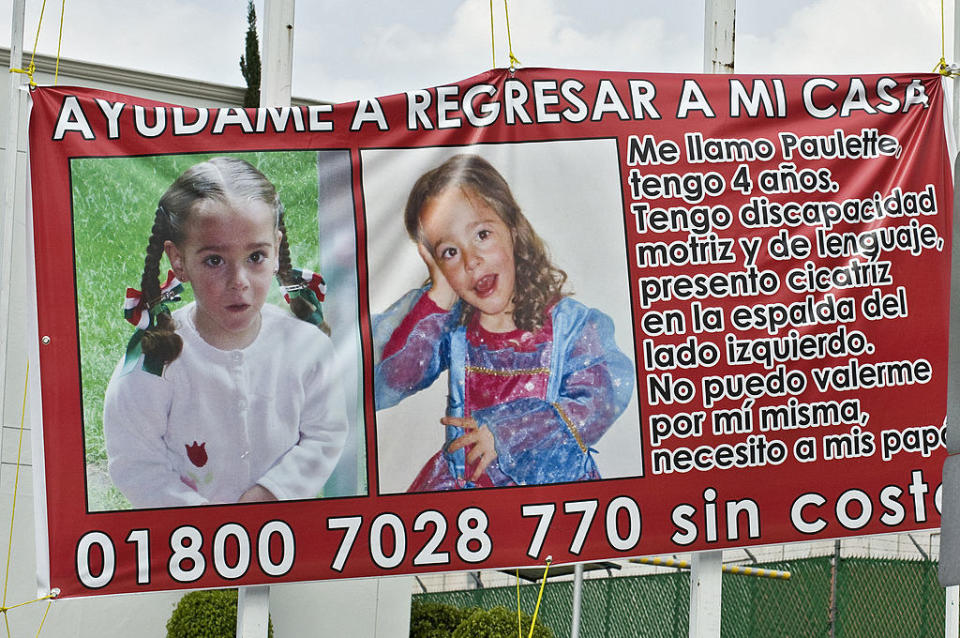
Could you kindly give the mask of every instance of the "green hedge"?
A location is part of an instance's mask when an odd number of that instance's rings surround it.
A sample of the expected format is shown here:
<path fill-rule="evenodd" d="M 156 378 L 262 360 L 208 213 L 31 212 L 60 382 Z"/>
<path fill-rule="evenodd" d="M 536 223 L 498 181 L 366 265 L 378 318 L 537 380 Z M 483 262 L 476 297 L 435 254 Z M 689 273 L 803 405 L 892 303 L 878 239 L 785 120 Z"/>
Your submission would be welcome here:
<path fill-rule="evenodd" d="M 167 623 L 167 638 L 232 638 L 236 636 L 238 592 L 235 588 L 225 590 L 205 590 L 189 592 L 182 597 Z M 268 636 L 272 638 L 273 634 L 272 622 L 268 627 Z"/>
<path fill-rule="evenodd" d="M 518 634 L 518 620 L 516 611 L 511 611 L 502 606 L 486 609 L 475 607 L 460 608 L 450 604 L 426 601 L 414 601 L 411 607 L 410 638 L 515 638 Z M 554 638 L 555 635 L 551 629 L 538 622 L 532 634 L 534 638 Z M 525 637 L 529 635 L 532 617 L 522 612 L 520 619 L 521 634 Z"/>

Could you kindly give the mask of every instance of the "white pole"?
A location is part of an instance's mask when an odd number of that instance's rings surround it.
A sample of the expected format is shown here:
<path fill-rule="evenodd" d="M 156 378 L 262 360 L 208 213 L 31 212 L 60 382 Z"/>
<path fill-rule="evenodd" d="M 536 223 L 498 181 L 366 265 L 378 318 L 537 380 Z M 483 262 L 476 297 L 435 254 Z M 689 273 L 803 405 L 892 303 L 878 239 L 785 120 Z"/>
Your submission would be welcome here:
<path fill-rule="evenodd" d="M 952 103 L 951 113 L 953 121 L 951 123 L 953 130 L 955 140 L 960 145 L 960 111 L 960 90 L 955 81 L 952 84 Z M 953 52 L 953 64 L 960 64 L 960 1 L 954 3 L 954 28 L 953 39 L 954 43 Z"/>
<path fill-rule="evenodd" d="M 260 107 L 275 106 L 289 106 L 291 97 L 295 0 L 266 0 L 263 33 L 263 43 L 261 90 Z"/>
<path fill-rule="evenodd" d="M 721 616 L 722 550 L 695 552 L 691 562 L 690 583 L 689 638 L 720 638 Z M 704 50 L 703 69 L 705 73 L 734 73 L 734 44 L 736 0 L 705 0 Z"/>
<path fill-rule="evenodd" d="M 719 638 L 721 623 L 721 608 L 722 550 L 695 552 L 691 561 L 690 584 L 690 614 L 688 638 Z"/>
<path fill-rule="evenodd" d="M 295 0 L 265 0 L 265 11 L 263 33 L 263 52 L 262 56 L 260 106 L 289 106 L 291 97 L 294 13 Z M 269 616 L 269 585 L 241 587 L 238 594 L 237 634 L 238 638 L 266 638 L 268 634 Z"/>
<path fill-rule="evenodd" d="M 264 638 L 268 635 L 269 615 L 269 586 L 250 586 L 239 588 L 237 614 L 237 626 L 236 633 L 238 637 L 247 638 Z"/>
<path fill-rule="evenodd" d="M 945 587 L 945 638 L 956 638 L 960 629 L 960 586 L 955 585 Z M 951 126 L 955 143 L 960 143 L 960 89 L 954 80 L 952 86 L 951 115 L 952 119 Z M 960 61 L 960 1 L 954 3 L 953 63 Z M 956 308 L 951 308 L 950 333 L 956 333 Z M 952 347 L 947 370 L 954 370 L 957 365 Z M 955 376 L 951 374 L 950 391 L 952 395 L 957 382 Z M 944 488 L 954 490 L 960 489 L 958 485 L 954 484 Z M 955 439 L 950 447 L 953 448 L 957 445 Z M 957 179 L 955 173 L 954 178 L 954 186 L 956 187 Z M 954 243 L 958 240 L 954 230 Z M 956 432 L 955 424 L 951 429 Z M 951 448 L 951 452 L 957 451 Z M 955 529 L 954 534 L 959 533 Z M 941 561 L 945 559 L 941 555 Z"/>
<path fill-rule="evenodd" d="M 6 139 L 4 145 L 0 186 L 3 190 L 0 214 L 4 220 L 0 233 L 0 313 L 0 370 L 11 370 L 7 364 L 7 345 L 10 340 L 10 304 L 13 262 L 12 258 L 17 182 L 17 163 L 18 143 L 21 126 L 21 103 L 23 74 L 10 72 L 8 80 L 8 102 Z M 24 23 L 25 19 L 25 0 L 15 0 L 12 9 L 11 43 L 9 69 L 22 68 Z M 4 426 L 7 375 L 5 371 L 0 381 L 0 427 Z"/>
<path fill-rule="evenodd" d="M 734 44 L 736 0 L 705 0 L 705 23 L 703 69 L 705 73 L 734 73 Z"/>
<path fill-rule="evenodd" d="M 571 638 L 579 638 L 581 618 L 582 596 L 582 592 L 584 568 L 582 563 L 576 563 L 574 570 L 574 575 L 572 605 L 571 632 Z"/>
<path fill-rule="evenodd" d="M 954 585 L 945 588 L 946 603 L 945 606 L 945 638 L 956 638 L 958 634 L 958 626 L 960 626 L 960 586 Z"/>

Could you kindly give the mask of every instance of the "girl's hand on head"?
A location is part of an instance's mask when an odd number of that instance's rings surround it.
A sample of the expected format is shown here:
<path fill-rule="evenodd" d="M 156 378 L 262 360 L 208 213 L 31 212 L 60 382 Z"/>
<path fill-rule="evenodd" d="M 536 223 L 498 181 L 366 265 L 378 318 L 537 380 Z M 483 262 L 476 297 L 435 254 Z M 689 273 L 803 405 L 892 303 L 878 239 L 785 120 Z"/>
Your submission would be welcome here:
<path fill-rule="evenodd" d="M 276 496 L 266 488 L 258 484 L 256 484 L 244 492 L 238 500 L 238 502 L 257 502 L 276 501 L 278 500 Z"/>
<path fill-rule="evenodd" d="M 449 310 L 458 301 L 458 296 L 446 279 L 427 247 L 423 243 L 419 242 L 417 244 L 419 255 L 426 265 L 428 269 L 430 278 L 432 285 L 430 289 L 427 293 L 428 297 L 437 305 L 445 310 Z"/>
<path fill-rule="evenodd" d="M 468 446 L 472 446 L 466 457 L 466 461 L 470 464 L 476 463 L 476 468 L 470 480 L 477 481 L 490 465 L 497 457 L 494 436 L 487 427 L 479 427 L 474 418 L 443 417 L 440 423 L 460 427 L 467 431 L 464 435 L 456 439 L 448 446 L 448 450 L 452 452 Z"/>

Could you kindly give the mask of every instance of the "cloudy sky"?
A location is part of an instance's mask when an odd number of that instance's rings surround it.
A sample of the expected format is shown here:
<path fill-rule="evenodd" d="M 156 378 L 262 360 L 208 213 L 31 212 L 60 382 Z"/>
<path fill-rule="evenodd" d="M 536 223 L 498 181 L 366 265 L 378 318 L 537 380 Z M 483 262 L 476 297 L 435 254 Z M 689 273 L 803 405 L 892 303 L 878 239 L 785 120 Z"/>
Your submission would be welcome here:
<path fill-rule="evenodd" d="M 296 5 L 293 95 L 338 102 L 446 83 L 469 77 L 491 67 L 489 0 L 302 0 Z M 932 70 L 941 55 L 940 1 L 935 0 L 737 0 L 736 71 L 747 73 L 846 73 Z M 703 0 L 513 0 L 509 5 L 513 51 L 523 66 L 662 72 L 698 72 L 702 69 Z M 238 66 L 246 29 L 246 0 L 70 0 L 66 3 L 61 56 L 240 86 L 244 85 Z M 60 2 L 49 0 L 37 50 L 51 55 L 56 52 Z M 507 37 L 503 27 L 503 2 L 493 2 L 497 28 L 497 66 L 506 66 Z M 0 45 L 9 47 L 12 0 L 0 0 Z M 26 50 L 32 50 L 41 0 L 28 0 Z M 953 0 L 946 0 L 948 62 L 952 62 Z M 262 25 L 264 0 L 254 2 Z"/>

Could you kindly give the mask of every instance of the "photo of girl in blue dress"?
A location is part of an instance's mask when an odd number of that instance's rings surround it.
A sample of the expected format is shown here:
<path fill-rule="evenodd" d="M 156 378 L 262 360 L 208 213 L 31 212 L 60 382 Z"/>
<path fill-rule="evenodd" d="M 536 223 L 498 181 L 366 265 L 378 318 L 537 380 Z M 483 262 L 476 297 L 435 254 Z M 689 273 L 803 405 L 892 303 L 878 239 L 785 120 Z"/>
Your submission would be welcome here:
<path fill-rule="evenodd" d="M 389 408 L 434 384 L 442 373 L 447 372 L 447 406 L 437 406 L 438 420 L 446 432 L 443 445 L 423 466 L 408 487 L 409 492 L 570 482 L 602 478 L 594 456 L 595 446 L 623 412 L 635 394 L 635 367 L 614 341 L 614 323 L 606 313 L 576 301 L 567 290 L 565 272 L 553 264 L 546 247 L 519 206 L 506 180 L 489 161 L 476 154 L 463 152 L 421 175 L 410 191 L 404 212 L 405 228 L 430 276 L 427 284 L 402 296 L 373 321 L 377 363 L 374 382 L 377 411 Z"/>

